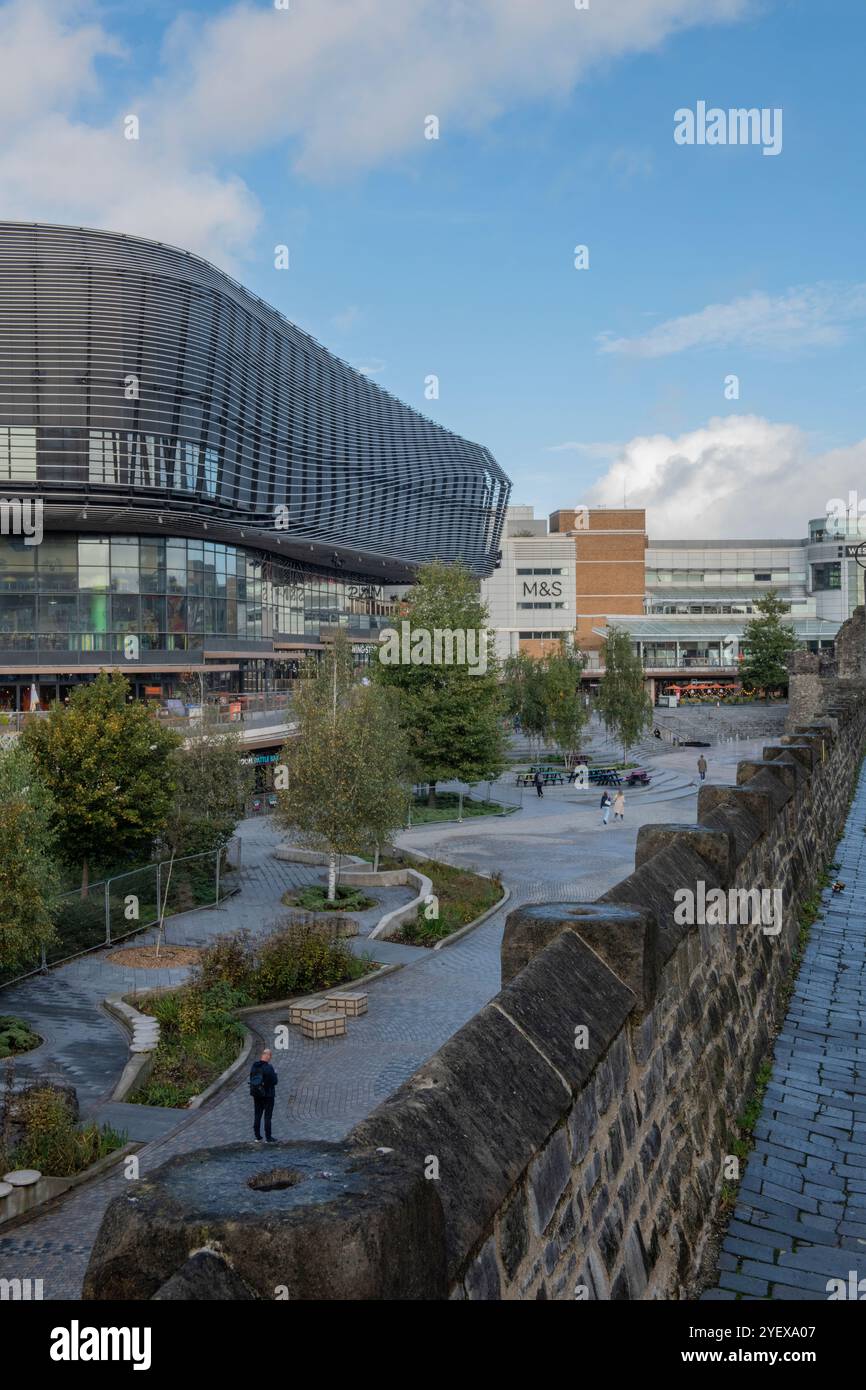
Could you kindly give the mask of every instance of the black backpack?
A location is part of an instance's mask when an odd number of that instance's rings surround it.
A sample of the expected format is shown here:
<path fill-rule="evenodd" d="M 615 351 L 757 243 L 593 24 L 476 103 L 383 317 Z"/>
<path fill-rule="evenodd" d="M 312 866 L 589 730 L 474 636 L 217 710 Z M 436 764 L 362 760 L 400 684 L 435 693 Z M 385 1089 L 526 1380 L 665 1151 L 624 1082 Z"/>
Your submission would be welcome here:
<path fill-rule="evenodd" d="M 265 1078 L 263 1070 L 263 1064 L 260 1062 L 255 1062 L 251 1070 L 249 1080 L 249 1091 L 251 1096 L 255 1098 L 264 1098 L 265 1094 Z"/>

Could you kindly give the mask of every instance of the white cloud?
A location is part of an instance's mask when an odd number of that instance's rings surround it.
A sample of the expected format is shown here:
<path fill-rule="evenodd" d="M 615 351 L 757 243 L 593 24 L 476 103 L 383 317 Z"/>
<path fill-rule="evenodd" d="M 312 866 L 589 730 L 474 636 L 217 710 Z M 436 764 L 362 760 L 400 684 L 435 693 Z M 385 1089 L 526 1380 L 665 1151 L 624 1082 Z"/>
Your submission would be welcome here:
<path fill-rule="evenodd" d="M 249 243 L 261 215 L 257 200 L 227 163 L 272 150 L 276 178 L 281 166 L 315 178 L 366 170 L 410 152 L 422 160 L 430 151 L 422 136 L 425 115 L 439 115 L 445 141 L 455 132 L 476 129 L 522 102 L 560 98 L 597 65 L 655 48 L 673 33 L 688 26 L 738 20 L 753 8 L 754 0 L 624 0 L 578 12 L 560 0 L 351 0 L 293 0 L 289 11 L 245 3 L 182 16 L 166 35 L 158 72 L 141 79 L 131 60 L 122 69 L 130 88 L 110 119 L 84 121 L 81 102 L 92 99 L 104 109 L 111 99 L 105 60 L 122 58 L 120 47 L 86 9 L 68 10 L 64 19 L 28 0 L 0 4 L 0 103 L 5 139 L 0 160 L 0 204 L 6 217 L 83 222 L 184 244 L 228 265 Z M 120 121 L 127 111 L 140 115 L 141 141 L 124 142 Z"/>
<path fill-rule="evenodd" d="M 381 374 L 385 370 L 387 363 L 382 359 L 356 359 L 351 361 L 350 365 L 357 371 L 363 375 L 372 376 Z"/>
<path fill-rule="evenodd" d="M 123 46 L 98 23 L 90 21 L 85 12 L 68 5 L 66 17 L 61 17 L 47 6 L 36 6 L 26 0 L 0 7 L 0 120 L 6 141 L 15 127 L 26 125 L 33 117 L 43 114 L 59 103 L 66 106 L 99 90 L 95 64 L 99 58 L 122 56 Z"/>
<path fill-rule="evenodd" d="M 792 288 L 777 296 L 756 292 L 724 304 L 712 304 L 695 313 L 670 319 L 637 336 L 617 338 L 605 333 L 599 340 L 601 352 L 643 358 L 659 358 L 688 350 L 733 347 L 784 352 L 835 345 L 845 340 L 848 324 L 866 318 L 866 284 L 840 285 L 820 284 Z"/>
<path fill-rule="evenodd" d="M 795 425 L 772 422 L 752 414 L 711 419 L 706 426 L 675 437 L 665 435 L 639 436 L 630 441 L 602 478 L 589 491 L 589 504 L 622 505 L 624 491 L 629 505 L 647 508 L 647 526 L 651 538 L 800 537 L 809 518 L 824 515 L 831 497 L 847 498 L 850 489 L 863 493 L 862 479 L 866 474 L 866 439 L 827 452 L 814 452 L 807 435 Z"/>
<path fill-rule="evenodd" d="M 350 305 L 332 316 L 332 324 L 339 333 L 345 334 L 351 332 L 362 316 L 362 312 L 358 305 Z"/>
<path fill-rule="evenodd" d="M 610 441 L 584 442 L 575 441 L 567 441 L 548 447 L 547 451 L 552 453 L 573 452 L 579 453 L 589 458 L 601 460 L 611 460 L 620 452 L 623 447 L 621 443 Z"/>

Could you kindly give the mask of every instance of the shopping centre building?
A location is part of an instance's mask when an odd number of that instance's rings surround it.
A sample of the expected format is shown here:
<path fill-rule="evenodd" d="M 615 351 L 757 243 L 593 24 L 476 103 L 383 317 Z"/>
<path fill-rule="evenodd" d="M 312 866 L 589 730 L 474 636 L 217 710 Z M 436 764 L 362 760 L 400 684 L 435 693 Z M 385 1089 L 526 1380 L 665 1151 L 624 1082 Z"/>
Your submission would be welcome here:
<path fill-rule="evenodd" d="M 742 633 L 760 597 L 773 589 L 788 608 L 795 636 L 810 651 L 830 647 L 842 622 L 864 598 L 863 571 L 853 555 L 861 536 L 858 522 L 828 524 L 827 517 L 809 521 L 806 536 L 794 539 L 718 540 L 652 540 L 647 535 L 645 510 L 636 508 L 576 508 L 554 512 L 548 521 L 535 518 L 531 507 L 512 506 L 507 513 L 500 568 L 483 582 L 500 658 L 522 649 L 540 655 L 568 633 L 586 658 L 585 680 L 596 680 L 602 671 L 604 635 L 611 624 L 627 629 L 644 664 L 651 693 L 655 695 L 680 678 L 735 680 L 742 655 Z"/>
<path fill-rule="evenodd" d="M 165 245 L 113 233 L 0 221 L 0 709 L 28 709 L 36 693 L 43 706 L 102 668 L 123 668 L 138 695 L 171 696 L 191 681 L 207 690 L 256 691 L 280 689 L 295 673 L 299 659 L 344 627 L 361 653 L 374 643 L 421 564 L 433 558 L 465 562 L 480 579 L 496 565 L 510 484 L 489 452 L 430 421 L 342 362 L 257 297 L 199 258 Z"/>

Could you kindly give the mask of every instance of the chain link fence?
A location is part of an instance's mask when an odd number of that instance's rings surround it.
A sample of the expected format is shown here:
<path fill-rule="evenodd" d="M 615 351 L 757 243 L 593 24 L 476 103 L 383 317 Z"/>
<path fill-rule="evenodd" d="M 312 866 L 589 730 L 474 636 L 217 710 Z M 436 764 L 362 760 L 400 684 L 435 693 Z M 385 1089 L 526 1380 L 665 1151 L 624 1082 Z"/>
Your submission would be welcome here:
<path fill-rule="evenodd" d="M 222 849 L 179 858 L 161 860 L 89 885 L 85 897 L 79 888 L 60 895 L 57 908 L 55 940 L 30 967 L 13 974 L 0 973 L 0 988 L 92 951 L 110 946 L 158 924 L 161 904 L 165 917 L 200 908 L 217 905 L 234 892 L 234 878 L 241 866 L 241 840 L 236 836 Z"/>

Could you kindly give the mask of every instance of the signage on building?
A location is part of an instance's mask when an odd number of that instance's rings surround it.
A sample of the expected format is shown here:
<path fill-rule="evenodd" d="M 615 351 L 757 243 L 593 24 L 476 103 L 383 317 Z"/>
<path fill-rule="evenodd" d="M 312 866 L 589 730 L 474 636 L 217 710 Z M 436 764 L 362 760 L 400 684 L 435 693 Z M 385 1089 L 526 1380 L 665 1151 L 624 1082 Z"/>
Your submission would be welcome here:
<path fill-rule="evenodd" d="M 562 581 L 558 579 L 549 580 L 535 579 L 522 579 L 520 582 L 522 586 L 522 597 L 553 598 L 560 598 L 562 594 Z"/>

